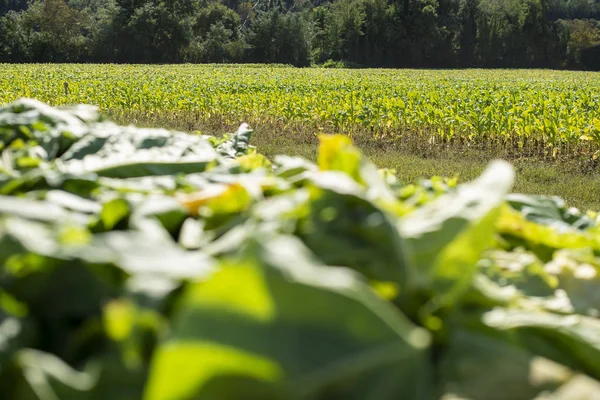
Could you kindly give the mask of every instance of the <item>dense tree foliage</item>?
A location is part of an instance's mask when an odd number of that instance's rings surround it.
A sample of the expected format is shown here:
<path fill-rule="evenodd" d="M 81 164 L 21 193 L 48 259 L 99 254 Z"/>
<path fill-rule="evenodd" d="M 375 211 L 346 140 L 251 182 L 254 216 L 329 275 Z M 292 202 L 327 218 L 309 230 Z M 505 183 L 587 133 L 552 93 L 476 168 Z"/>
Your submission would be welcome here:
<path fill-rule="evenodd" d="M 272 62 L 304 66 L 316 64 L 380 67 L 536 67 L 600 69 L 600 0 L 173 0 L 0 0 L 0 62 L 107 62 L 131 63 L 224 62 Z"/>

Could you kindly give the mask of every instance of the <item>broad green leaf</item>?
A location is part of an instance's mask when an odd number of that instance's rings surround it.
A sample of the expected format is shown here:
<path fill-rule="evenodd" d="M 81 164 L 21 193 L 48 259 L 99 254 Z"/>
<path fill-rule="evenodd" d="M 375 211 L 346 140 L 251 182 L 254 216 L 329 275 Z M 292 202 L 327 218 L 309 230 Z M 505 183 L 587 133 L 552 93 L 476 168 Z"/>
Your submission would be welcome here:
<path fill-rule="evenodd" d="M 591 218 L 576 209 L 567 208 L 565 201 L 557 197 L 543 196 L 536 196 L 516 195 L 514 194 L 507 197 L 507 203 L 513 208 L 521 212 L 529 221 L 533 221 L 539 224 L 548 225 L 560 231 L 575 229 L 580 230 L 585 230 L 595 225 Z"/>
<path fill-rule="evenodd" d="M 55 204 L 68 210 L 82 213 L 97 214 L 102 210 L 102 206 L 98 203 L 64 191 L 55 190 L 51 190 L 46 193 L 45 199 L 50 203 Z"/>
<path fill-rule="evenodd" d="M 175 199 L 171 197 L 161 196 L 148 196 L 142 203 L 137 205 L 131 217 L 132 223 L 135 224 L 137 220 L 148 218 L 156 218 L 161 224 L 171 235 L 175 236 L 179 231 L 188 214 L 187 210 Z"/>
<path fill-rule="evenodd" d="M 479 264 L 481 273 L 485 275 L 502 286 L 511 286 L 523 296 L 534 296 L 538 297 L 551 296 L 554 292 L 558 285 L 556 278 L 546 270 L 544 264 L 533 253 L 522 251 L 515 251 L 509 252 L 497 250 L 486 252 Z"/>
<path fill-rule="evenodd" d="M 305 159 L 301 157 L 292 157 L 283 155 L 279 155 L 274 158 L 275 166 L 275 174 L 283 178 L 289 179 L 310 171 L 314 171 L 317 170 L 317 166 Z"/>
<path fill-rule="evenodd" d="M 349 137 L 341 135 L 322 135 L 318 137 L 320 142 L 318 160 L 318 165 L 321 170 L 328 171 L 338 171 L 346 173 L 350 177 L 360 183 L 364 183 L 360 174 L 360 169 L 362 156 L 359 150 L 353 146 L 352 141 Z"/>
<path fill-rule="evenodd" d="M 250 208 L 254 201 L 252 194 L 245 185 L 236 182 L 229 184 L 212 184 L 197 192 L 186 194 L 180 194 L 176 197 L 183 207 L 191 215 L 203 218 L 206 230 L 228 230 L 232 226 L 240 222 L 245 218 L 245 214 Z"/>
<path fill-rule="evenodd" d="M 155 356 L 145 399 L 150 400 L 176 399 L 245 398 L 252 399 L 329 398 L 426 399 L 429 389 L 427 358 L 428 334 L 421 329 L 415 327 L 389 304 L 380 300 L 351 270 L 318 266 L 299 241 L 286 237 L 271 237 L 248 245 L 239 257 L 229 260 L 207 281 L 194 284 L 187 289 L 178 305 L 171 334 L 159 347 Z"/>
<path fill-rule="evenodd" d="M 158 175 L 172 175 L 180 173 L 191 173 L 203 171 L 217 160 L 217 154 L 207 141 L 201 137 L 162 130 L 123 128 L 111 125 L 107 125 L 102 127 L 98 127 L 94 134 L 88 135 L 74 145 L 56 162 L 60 171 L 75 174 L 81 174 L 87 172 L 94 172 L 101 176 L 117 178 L 127 178 Z"/>
<path fill-rule="evenodd" d="M 269 170 L 272 168 L 272 164 L 265 156 L 258 154 L 247 154 L 249 155 L 244 155 L 237 158 L 236 160 L 239 164 L 243 172 L 248 172 L 256 169 L 263 168 Z"/>
<path fill-rule="evenodd" d="M 43 150 L 45 154 L 39 157 L 46 160 L 51 160 L 58 156 L 69 147 L 80 137 L 89 132 L 88 124 L 99 120 L 99 116 L 95 108 L 88 106 L 80 106 L 70 109 L 57 109 L 33 99 L 21 99 L 0 109 L 0 131 L 3 137 L 2 141 L 6 144 L 19 137 L 29 139 L 35 139 Z"/>
<path fill-rule="evenodd" d="M 131 178 L 99 178 L 97 179 L 101 186 L 107 189 L 111 189 L 121 193 L 131 193 L 154 194 L 173 193 L 177 188 L 178 183 L 176 176 L 145 176 L 147 177 Z"/>
<path fill-rule="evenodd" d="M 443 354 L 439 372 L 441 379 L 440 391 L 443 399 L 498 400 L 530 400 L 549 391 L 555 390 L 570 379 L 575 373 L 561 365 L 533 354 L 524 349 L 518 347 L 506 340 L 479 332 L 470 331 L 456 326 Z"/>
<path fill-rule="evenodd" d="M 600 320 L 579 315 L 561 315 L 542 311 L 498 308 L 484 314 L 483 320 L 485 324 L 493 328 L 506 331 L 515 332 L 525 346 L 535 353 L 575 369 L 583 371 L 596 379 L 600 379 L 600 367 L 597 361 L 600 356 Z"/>
<path fill-rule="evenodd" d="M 179 244 L 187 249 L 198 249 L 209 242 L 213 237 L 204 230 L 204 222 L 191 218 L 186 218 L 181 227 L 179 235 Z"/>
<path fill-rule="evenodd" d="M 102 225 L 103 230 L 109 231 L 114 229 L 120 222 L 124 220 L 130 215 L 131 211 L 129 203 L 125 199 L 117 198 L 107 202 L 102 206 L 102 210 L 100 214 L 100 221 Z"/>
<path fill-rule="evenodd" d="M 524 247 L 533 252 L 544 261 L 550 261 L 555 250 L 560 249 L 583 249 L 590 248 L 597 251 L 600 250 L 600 236 L 592 229 L 584 231 L 572 230 L 565 231 L 555 229 L 551 226 L 541 225 L 527 219 L 517 211 L 506 206 L 501 209 L 501 214 L 496 223 L 496 229 L 510 245 L 514 247 L 519 246 Z"/>
<path fill-rule="evenodd" d="M 89 245 L 64 250 L 69 256 L 84 260 L 90 263 L 109 263 L 117 266 L 128 274 L 153 277 L 163 277 L 177 279 L 201 279 L 213 269 L 213 260 L 208 256 L 200 252 L 187 251 L 175 244 L 165 230 L 163 235 L 153 231 L 114 231 L 95 235 L 93 242 Z M 159 226 L 151 228 L 163 229 Z"/>
<path fill-rule="evenodd" d="M 61 206 L 51 202 L 8 196 L 0 196 L 0 215 L 11 216 L 25 218 L 36 221 L 44 222 L 84 224 L 90 220 L 90 215 L 78 212 L 71 212 Z"/>
<path fill-rule="evenodd" d="M 366 187 L 366 197 L 374 201 L 380 200 L 388 204 L 396 200 L 394 194 L 376 168 L 353 144 L 351 138 L 341 135 L 319 135 L 319 142 L 320 140 L 318 159 L 318 165 L 321 171 L 336 171 L 343 172 L 360 184 Z"/>
<path fill-rule="evenodd" d="M 477 268 L 477 263 L 483 251 L 492 246 L 495 230 L 495 222 L 504 198 L 513 183 L 514 173 L 512 169 L 507 163 L 497 161 L 492 163 L 482 176 L 470 183 L 460 185 L 455 192 L 448 193 L 418 209 L 403 219 L 399 225 L 401 234 L 406 240 L 411 261 L 409 273 L 409 284 L 414 287 L 426 288 L 433 291 L 442 303 L 450 302 L 469 287 Z"/>
<path fill-rule="evenodd" d="M 311 250 L 323 261 L 329 265 L 347 266 L 364 274 L 371 279 L 404 283 L 406 277 L 407 261 L 404 245 L 393 220 L 390 216 L 364 197 L 364 191 L 358 184 L 339 172 L 323 172 L 311 178 L 314 185 L 307 203 L 299 207 L 295 232 Z M 288 218 L 293 216 L 288 214 Z"/>

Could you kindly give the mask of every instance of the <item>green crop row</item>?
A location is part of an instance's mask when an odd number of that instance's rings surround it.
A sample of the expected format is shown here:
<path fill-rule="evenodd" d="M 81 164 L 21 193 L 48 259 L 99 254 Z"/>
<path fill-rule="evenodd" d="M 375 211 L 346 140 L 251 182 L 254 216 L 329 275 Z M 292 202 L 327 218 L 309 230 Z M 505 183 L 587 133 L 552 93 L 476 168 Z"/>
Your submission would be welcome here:
<path fill-rule="evenodd" d="M 86 103 L 96 105 L 113 116 L 162 116 L 199 121 L 214 119 L 230 124 L 246 121 L 253 124 L 299 124 L 318 131 L 352 133 L 363 132 L 394 137 L 409 132 L 422 135 L 427 139 L 474 141 L 494 140 L 517 148 L 531 142 L 542 142 L 546 148 L 566 145 L 581 146 L 595 149 L 600 142 L 600 74 L 583 72 L 484 70 L 449 71 L 302 69 L 261 66 L 172 65 L 158 66 L 126 65 L 0 65 L 0 104 L 24 97 L 36 98 L 53 105 Z"/>

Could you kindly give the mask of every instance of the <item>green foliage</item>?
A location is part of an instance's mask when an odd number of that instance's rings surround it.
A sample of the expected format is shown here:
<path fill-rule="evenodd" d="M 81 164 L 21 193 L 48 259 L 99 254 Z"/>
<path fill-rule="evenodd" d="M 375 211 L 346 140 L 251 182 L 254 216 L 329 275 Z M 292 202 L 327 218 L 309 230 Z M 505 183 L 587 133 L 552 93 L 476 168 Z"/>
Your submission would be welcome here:
<path fill-rule="evenodd" d="M 241 39 L 239 34 L 240 18 L 233 10 L 219 3 L 212 3 L 207 7 L 197 8 L 194 14 L 190 19 L 191 39 L 187 48 L 183 50 L 185 60 L 191 62 L 228 62 L 239 61 L 243 58 L 245 46 Z"/>
<path fill-rule="evenodd" d="M 24 10 L 19 13 L 10 12 L 3 17 L 0 26 L 0 48 L 4 47 L 4 51 L 0 54 L 14 55 L 16 61 L 27 61 L 60 62 L 75 61 L 79 59 L 86 39 L 83 34 L 83 29 L 86 22 L 86 15 L 70 7 L 62 0 L 37 0 L 30 3 L 28 9 Z"/>
<path fill-rule="evenodd" d="M 596 47 L 600 47 L 600 26 L 592 20 L 568 20 L 566 21 L 561 21 L 562 24 L 569 33 L 569 37 L 567 53 L 570 63 L 574 65 L 580 65 L 589 68 L 593 68 L 596 64 L 596 60 L 586 60 L 586 52 Z"/>
<path fill-rule="evenodd" d="M 398 183 L 390 170 L 378 171 L 345 136 L 322 136 L 317 165 L 296 157 L 277 156 L 271 164 L 248 144 L 253 133 L 246 124 L 222 138 L 114 125 L 87 106 L 56 109 L 32 100 L 19 100 L 0 109 L 1 160 L 0 201 L 0 382 L 5 399 L 243 399 L 412 399 L 463 398 L 476 399 L 587 398 L 600 389 L 599 351 L 600 220 L 597 214 L 566 209 L 559 199 L 509 195 L 514 173 L 509 164 L 497 160 L 476 181 L 460 184 L 435 178 L 412 187 Z"/>
<path fill-rule="evenodd" d="M 300 16 L 293 14 L 289 14 L 283 15 L 276 11 L 271 11 L 260 15 L 253 23 L 253 26 L 247 37 L 247 41 L 249 48 L 249 57 L 251 62 L 261 62 L 291 64 L 297 66 L 308 66 L 310 63 L 310 52 L 307 40 L 307 24 Z"/>
<path fill-rule="evenodd" d="M 283 63 L 297 66 L 318 65 L 330 60 L 348 65 L 370 67 L 538 67 L 599 69 L 600 65 L 593 53 L 594 31 L 600 17 L 600 6 L 589 0 L 402 0 L 397 2 L 384 0 L 281 0 L 251 1 L 225 0 L 219 2 L 204 0 L 37 0 L 27 3 L 16 0 L 4 0 L 6 5 L 0 4 L 0 61 L 15 62 L 66 62 L 171 63 L 228 63 L 232 62 Z"/>

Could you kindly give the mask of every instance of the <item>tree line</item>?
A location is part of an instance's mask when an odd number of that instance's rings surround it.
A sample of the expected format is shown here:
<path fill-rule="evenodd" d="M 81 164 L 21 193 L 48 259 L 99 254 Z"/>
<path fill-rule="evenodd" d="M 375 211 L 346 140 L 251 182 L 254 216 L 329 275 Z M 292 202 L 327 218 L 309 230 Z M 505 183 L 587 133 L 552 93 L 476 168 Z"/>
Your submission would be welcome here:
<path fill-rule="evenodd" d="M 468 67 L 519 68 L 564 68 L 600 70 L 600 0 L 0 0 L 0 62 L 221 63 L 279 63 L 306 66 L 317 64 L 334 67 L 339 66 L 442 68 Z"/>

